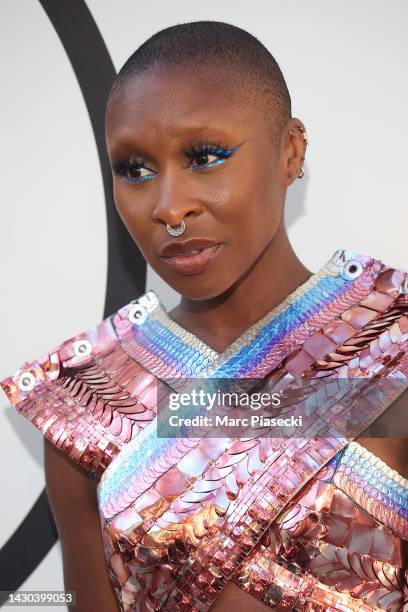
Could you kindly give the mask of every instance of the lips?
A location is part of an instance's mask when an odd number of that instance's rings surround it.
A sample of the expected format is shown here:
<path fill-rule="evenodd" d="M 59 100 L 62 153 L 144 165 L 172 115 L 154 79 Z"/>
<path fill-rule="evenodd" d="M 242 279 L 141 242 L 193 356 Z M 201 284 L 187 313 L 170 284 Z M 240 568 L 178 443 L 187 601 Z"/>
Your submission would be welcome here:
<path fill-rule="evenodd" d="M 217 256 L 223 246 L 222 242 L 217 244 L 211 244 L 210 246 L 194 249 L 195 252 L 185 253 L 168 257 L 162 257 L 163 261 L 177 272 L 183 275 L 190 275 L 197 274 L 206 270 Z"/>
<path fill-rule="evenodd" d="M 217 241 L 201 238 L 194 238 L 189 240 L 181 241 L 173 241 L 165 244 L 159 251 L 159 256 L 163 258 L 172 257 L 182 255 L 189 255 L 194 254 L 195 251 L 200 251 L 208 247 L 218 245 Z"/>

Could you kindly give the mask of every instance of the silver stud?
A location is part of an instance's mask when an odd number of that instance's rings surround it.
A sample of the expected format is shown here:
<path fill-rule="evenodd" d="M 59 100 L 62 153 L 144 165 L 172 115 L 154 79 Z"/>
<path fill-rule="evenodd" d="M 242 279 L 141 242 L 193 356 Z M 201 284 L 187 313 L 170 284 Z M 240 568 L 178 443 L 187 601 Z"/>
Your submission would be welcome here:
<path fill-rule="evenodd" d="M 134 324 L 140 325 L 148 318 L 148 313 L 145 307 L 139 304 L 135 304 L 130 307 L 128 314 L 128 318 L 130 322 Z"/>
<path fill-rule="evenodd" d="M 81 357 L 90 355 L 92 352 L 92 345 L 88 340 L 84 339 L 80 340 L 78 340 L 73 343 L 73 349 L 74 353 L 77 357 Z"/>
<path fill-rule="evenodd" d="M 348 280 L 352 280 L 360 276 L 363 270 L 363 266 L 359 260 L 350 260 L 346 261 L 343 268 L 342 277 Z"/>
<path fill-rule="evenodd" d="M 406 273 L 403 280 L 401 288 L 402 292 L 406 295 L 408 295 L 408 273 Z"/>
<path fill-rule="evenodd" d="M 33 389 L 35 385 L 35 378 L 31 371 L 22 371 L 18 379 L 18 387 L 23 391 L 29 391 Z"/>

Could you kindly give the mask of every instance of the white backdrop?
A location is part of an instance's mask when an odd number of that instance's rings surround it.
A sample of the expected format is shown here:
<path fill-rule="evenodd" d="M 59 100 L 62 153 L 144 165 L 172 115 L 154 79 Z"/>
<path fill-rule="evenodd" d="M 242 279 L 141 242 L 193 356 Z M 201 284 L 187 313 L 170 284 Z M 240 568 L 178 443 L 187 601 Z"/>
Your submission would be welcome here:
<path fill-rule="evenodd" d="M 142 3 L 131 0 L 88 0 L 87 4 L 99 28 L 117 70 L 138 45 L 157 30 L 180 22 L 208 19 L 226 21 L 249 30 L 267 46 L 280 64 L 292 96 L 293 114 L 305 123 L 309 139 L 304 178 L 289 188 L 286 214 L 290 238 L 299 256 L 312 271 L 320 267 L 337 248 L 350 248 L 379 258 L 391 265 L 408 268 L 405 245 L 408 222 L 406 195 L 408 124 L 408 88 L 405 69 L 408 64 L 408 3 L 403 0 L 345 0 L 338 2 L 323 0 L 257 0 L 251 3 L 241 0 L 198 4 L 183 0 Z M 1 101 L 2 135 L 0 245 L 0 378 L 10 374 L 25 361 L 36 358 L 55 345 L 101 320 L 105 296 L 107 256 L 104 196 L 97 152 L 88 116 L 74 73 L 58 37 L 38 0 L 2 0 L 0 42 L 3 82 Z M 25 515 L 44 486 L 41 434 L 13 410 L 1 393 L 1 450 L 3 463 L 13 467 L 1 473 L 3 498 L 0 541 L 3 545 Z M 62 589 L 62 567 L 58 543 L 21 588 L 26 589 Z M 169 309 L 177 303 L 177 294 L 164 286 L 152 270 L 148 268 L 147 289 L 155 289 Z"/>

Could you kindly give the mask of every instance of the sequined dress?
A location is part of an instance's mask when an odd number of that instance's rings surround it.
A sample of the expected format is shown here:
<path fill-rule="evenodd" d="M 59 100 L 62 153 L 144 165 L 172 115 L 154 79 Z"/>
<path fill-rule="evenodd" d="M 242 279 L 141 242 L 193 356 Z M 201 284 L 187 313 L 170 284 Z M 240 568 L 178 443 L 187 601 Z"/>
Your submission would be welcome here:
<path fill-rule="evenodd" d="M 408 274 L 367 256 L 340 250 L 312 277 L 219 354 L 170 318 L 154 291 L 148 291 L 95 326 L 67 340 L 34 361 L 28 362 L 0 383 L 11 403 L 57 447 L 98 479 L 98 504 L 107 568 L 121 611 L 176 610 L 208 611 L 226 584 L 230 581 L 274 610 L 374 610 L 408 611 L 408 481 L 354 440 L 400 396 L 408 373 Z M 209 379 L 221 377 L 286 381 L 289 387 L 320 376 L 331 382 L 324 404 L 325 428 L 308 437 L 157 437 L 157 383 L 198 376 Z M 346 395 L 339 399 L 339 379 L 378 381 L 362 420 L 343 432 Z M 353 405 L 356 410 L 359 398 L 354 390 Z"/>

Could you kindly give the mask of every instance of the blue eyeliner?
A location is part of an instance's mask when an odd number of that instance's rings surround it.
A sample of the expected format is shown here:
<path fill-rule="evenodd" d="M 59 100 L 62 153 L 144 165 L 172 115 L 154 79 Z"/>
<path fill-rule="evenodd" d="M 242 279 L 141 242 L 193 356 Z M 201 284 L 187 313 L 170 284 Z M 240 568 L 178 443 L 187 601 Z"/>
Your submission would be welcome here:
<path fill-rule="evenodd" d="M 148 175 L 136 178 L 131 178 L 124 176 L 123 177 L 125 181 L 131 184 L 135 183 L 136 182 L 143 182 L 148 181 L 154 178 L 156 176 L 152 174 L 153 175 Z"/>
<path fill-rule="evenodd" d="M 208 163 L 188 166 L 193 169 L 201 169 L 210 168 L 217 165 L 223 164 L 235 151 L 239 149 L 241 145 L 237 145 L 230 148 L 225 148 L 217 144 L 206 144 L 200 143 L 192 147 L 184 153 L 192 160 L 210 155 L 216 155 L 219 159 Z M 156 174 L 151 174 L 143 176 L 129 176 L 130 173 L 144 169 L 151 170 L 146 167 L 144 160 L 140 159 L 133 161 L 129 158 L 112 163 L 112 169 L 116 175 L 120 176 L 126 183 L 133 184 L 148 181 L 154 178 Z"/>
<path fill-rule="evenodd" d="M 200 145 L 197 147 L 193 147 L 190 151 L 186 152 L 189 157 L 193 159 L 200 156 L 211 155 L 216 155 L 220 157 L 220 159 L 210 162 L 206 164 L 198 165 L 193 166 L 193 169 L 202 169 L 212 167 L 224 163 L 234 152 L 240 148 L 240 145 L 237 145 L 231 148 L 224 148 L 217 145 Z"/>

